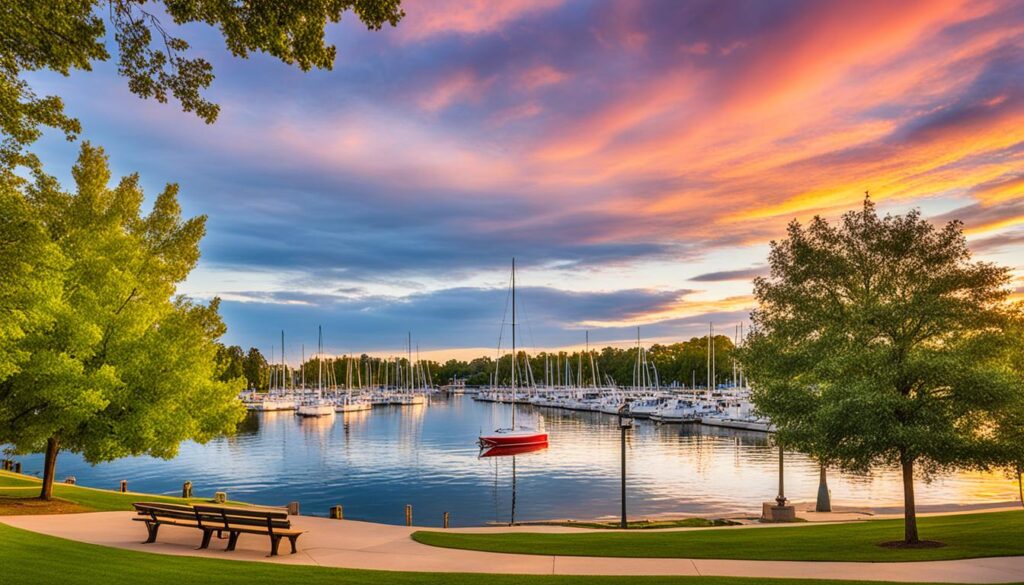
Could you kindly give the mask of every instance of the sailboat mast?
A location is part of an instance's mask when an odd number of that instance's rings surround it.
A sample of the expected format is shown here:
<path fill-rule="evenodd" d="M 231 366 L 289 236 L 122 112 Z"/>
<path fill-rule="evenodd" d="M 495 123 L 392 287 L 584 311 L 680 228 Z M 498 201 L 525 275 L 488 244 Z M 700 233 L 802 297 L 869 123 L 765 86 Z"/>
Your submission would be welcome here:
<path fill-rule="evenodd" d="M 515 283 L 515 257 L 512 260 L 512 319 L 511 323 L 512 339 L 512 359 L 511 388 L 512 396 L 511 400 L 512 412 L 512 428 L 515 429 L 516 393 L 516 378 L 515 376 L 517 368 L 516 341 L 516 306 Z"/>
<path fill-rule="evenodd" d="M 713 326 L 709 322 L 709 334 L 708 338 L 707 359 L 707 392 L 709 399 L 711 394 L 711 362 L 712 340 L 712 330 Z"/>
<path fill-rule="evenodd" d="M 317 395 L 319 399 L 322 395 L 323 377 L 323 355 L 322 330 L 322 326 L 318 326 L 318 359 L 317 357 L 318 365 L 318 384 Z"/>

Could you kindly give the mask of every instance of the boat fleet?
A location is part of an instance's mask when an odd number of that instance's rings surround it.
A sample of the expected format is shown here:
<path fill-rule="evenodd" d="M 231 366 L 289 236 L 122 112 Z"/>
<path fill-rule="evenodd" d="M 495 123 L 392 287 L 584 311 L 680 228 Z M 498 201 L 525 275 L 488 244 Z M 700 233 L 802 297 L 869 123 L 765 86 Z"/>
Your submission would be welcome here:
<path fill-rule="evenodd" d="M 676 386 L 662 387 L 653 361 L 648 361 L 646 349 L 641 345 L 638 331 L 636 359 L 632 386 L 620 387 L 606 376 L 603 382 L 587 340 L 585 354 L 589 359 L 578 359 L 575 365 L 565 362 L 555 363 L 545 362 L 543 380 L 539 383 L 535 380 L 527 359 L 521 367 L 517 360 L 514 370 L 523 370 L 524 387 L 498 387 L 494 384 L 473 393 L 473 398 L 479 401 L 527 404 L 539 407 L 609 414 L 649 419 L 658 423 L 697 423 L 714 426 L 764 432 L 774 432 L 771 421 L 757 413 L 750 399 L 751 391 L 741 369 L 735 366 L 732 378 L 727 384 L 717 384 L 714 378 L 715 367 L 714 328 L 711 324 L 708 339 L 708 378 L 706 386 L 698 388 L 694 380 L 689 388 Z M 589 360 L 589 373 L 584 365 Z"/>
<path fill-rule="evenodd" d="M 436 391 L 429 378 L 429 371 L 420 364 L 419 360 L 412 360 L 411 335 L 409 342 L 409 360 L 404 363 L 397 359 L 378 362 L 376 366 L 366 363 L 365 380 L 356 360 L 345 359 L 346 368 L 345 379 L 341 385 L 337 381 L 333 365 L 324 357 L 322 328 L 318 332 L 318 348 L 316 356 L 317 380 L 315 386 L 306 386 L 305 359 L 303 354 L 301 369 L 297 372 L 285 365 L 282 350 L 282 363 L 273 365 L 269 391 L 265 393 L 249 390 L 242 393 L 241 400 L 248 410 L 260 412 L 279 411 L 293 411 L 300 417 L 329 417 L 339 413 L 352 413 L 370 410 L 379 406 L 421 406 L 429 403 L 429 396 Z M 284 348 L 284 335 L 282 331 L 281 343 Z"/>

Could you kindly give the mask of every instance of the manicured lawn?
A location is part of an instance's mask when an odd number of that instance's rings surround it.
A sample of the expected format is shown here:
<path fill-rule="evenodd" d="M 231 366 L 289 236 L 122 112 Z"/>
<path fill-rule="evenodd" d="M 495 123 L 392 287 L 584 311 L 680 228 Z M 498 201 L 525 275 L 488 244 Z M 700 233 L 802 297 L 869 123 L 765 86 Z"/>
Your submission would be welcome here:
<path fill-rule="evenodd" d="M 312 566 L 297 566 L 152 554 L 104 547 L 70 541 L 13 528 L 0 523 L 0 582 L 39 585 L 108 585 L 112 583 L 131 583 L 135 585 L 253 585 L 295 583 L 306 585 L 334 584 L 349 585 L 471 585 L 581 585 L 594 583 L 604 585 L 727 585 L 883 585 L 877 582 L 818 580 L 747 579 L 724 577 L 647 577 L 533 576 L 390 572 L 323 568 Z"/>
<path fill-rule="evenodd" d="M 54 483 L 54 496 L 57 500 L 53 504 L 41 505 L 33 499 L 38 497 L 41 481 L 37 478 L 30 476 L 0 471 L 0 514 L 49 513 L 132 510 L 132 502 L 153 501 L 174 503 L 209 502 L 209 499 L 197 498 L 186 500 L 181 498 L 129 492 L 124 494 L 119 492 Z"/>
<path fill-rule="evenodd" d="M 747 528 L 726 528 L 677 532 L 544 534 L 518 533 L 483 534 L 429 531 L 420 531 L 413 534 L 415 540 L 425 544 L 444 547 L 510 553 L 583 556 L 835 561 L 914 561 L 1024 555 L 1024 510 L 919 518 L 920 535 L 924 539 L 941 541 L 948 546 L 928 549 L 891 549 L 877 546 L 882 542 L 902 539 L 903 520 L 882 520 L 854 523 Z"/>

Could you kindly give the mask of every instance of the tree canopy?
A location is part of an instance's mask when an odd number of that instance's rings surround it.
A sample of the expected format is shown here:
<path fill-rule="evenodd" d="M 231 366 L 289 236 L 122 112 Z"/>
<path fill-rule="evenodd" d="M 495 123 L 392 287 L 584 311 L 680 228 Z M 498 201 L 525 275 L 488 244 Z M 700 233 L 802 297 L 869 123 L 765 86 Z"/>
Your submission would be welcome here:
<path fill-rule="evenodd" d="M 224 379 L 217 359 L 218 339 L 226 330 L 218 314 L 218 299 L 205 306 L 176 295 L 176 287 L 197 263 L 206 218 L 182 219 L 174 185 L 169 185 L 156 198 L 150 213 L 142 215 L 143 194 L 136 174 L 124 178 L 113 188 L 108 187 L 111 177 L 104 151 L 84 143 L 73 173 L 75 193 L 63 192 L 54 178 L 40 174 L 32 186 L 0 181 L 0 231 L 11 225 L 20 229 L 15 248 L 0 247 L 0 259 L 13 267 L 12 288 L 25 287 L 20 294 L 0 295 L 0 313 L 15 316 L 14 325 L 3 328 L 0 343 L 9 348 L 0 377 L 0 443 L 9 443 L 16 452 L 46 451 L 43 496 L 49 498 L 57 452 L 61 449 L 77 452 L 93 463 L 130 455 L 173 456 L 182 440 L 204 441 L 232 431 L 244 412 L 237 396 L 243 384 L 242 378 Z M 17 258 L 11 263 L 9 250 L 19 249 Z"/>
<path fill-rule="evenodd" d="M 944 468 L 982 468 L 998 464 L 998 442 L 993 428 L 1020 397 L 1020 376 L 1007 366 L 1006 357 L 1012 338 L 1007 332 L 1016 312 L 1008 302 L 1009 269 L 973 260 L 959 221 L 937 228 L 917 212 L 880 217 L 869 198 L 861 210 L 847 212 L 836 226 L 817 216 L 805 227 L 794 221 L 785 240 L 771 243 L 770 275 L 754 281 L 758 308 L 752 313 L 753 329 L 740 356 L 752 384 L 756 406 L 776 423 L 779 441 L 846 469 L 865 470 L 880 464 L 899 465 L 903 472 L 907 542 L 918 542 L 913 487 L 915 470 L 926 474 Z"/>
<path fill-rule="evenodd" d="M 43 127 L 56 128 L 72 141 L 82 130 L 79 121 L 65 113 L 60 96 L 38 96 L 24 74 L 45 69 L 67 76 L 73 70 L 91 70 L 92 63 L 111 59 L 111 48 L 116 48 L 119 74 L 127 79 L 129 91 L 140 97 L 165 102 L 172 96 L 186 112 L 193 112 L 209 124 L 216 120 L 220 107 L 202 95 L 214 79 L 213 67 L 206 59 L 190 54 L 190 44 L 171 27 L 197 22 L 218 28 L 229 51 L 235 56 L 245 58 L 252 52 L 264 52 L 305 71 L 313 68 L 332 69 L 337 49 L 325 41 L 326 24 L 339 22 L 345 12 L 350 11 L 371 30 L 379 30 L 385 23 L 395 26 L 404 15 L 399 0 L 290 0 L 286 2 L 235 2 L 228 0 L 71 0 L 59 2 L 41 2 L 34 0 L 6 0 L 0 12 L 0 172 L 20 164 L 38 167 L 38 161 L 24 149 L 40 137 Z M 113 31 L 113 43 L 108 42 L 108 29 Z"/>

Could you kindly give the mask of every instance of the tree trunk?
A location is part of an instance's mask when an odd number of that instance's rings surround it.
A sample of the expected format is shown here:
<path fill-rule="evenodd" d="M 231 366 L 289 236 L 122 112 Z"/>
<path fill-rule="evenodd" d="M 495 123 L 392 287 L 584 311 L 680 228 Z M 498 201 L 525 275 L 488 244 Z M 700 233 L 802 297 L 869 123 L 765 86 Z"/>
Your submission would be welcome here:
<path fill-rule="evenodd" d="M 1024 478 L 1021 476 L 1024 475 L 1024 468 L 1018 467 L 1017 469 L 1018 483 L 1019 493 L 1021 500 L 1021 504 L 1024 508 Z"/>
<path fill-rule="evenodd" d="M 819 485 L 815 509 L 816 512 L 832 512 L 830 494 L 827 482 L 826 467 L 824 464 L 820 464 L 820 470 Z"/>
<path fill-rule="evenodd" d="M 59 449 L 59 441 L 54 437 L 47 439 L 47 444 L 45 454 L 44 466 L 40 499 L 46 501 L 50 501 L 52 497 L 55 469 L 55 465 Z"/>
<path fill-rule="evenodd" d="M 916 512 L 913 479 L 914 458 L 903 456 L 901 460 L 903 476 L 905 519 L 905 542 L 909 544 L 914 544 L 919 542 L 918 532 L 916 518 Z"/>

